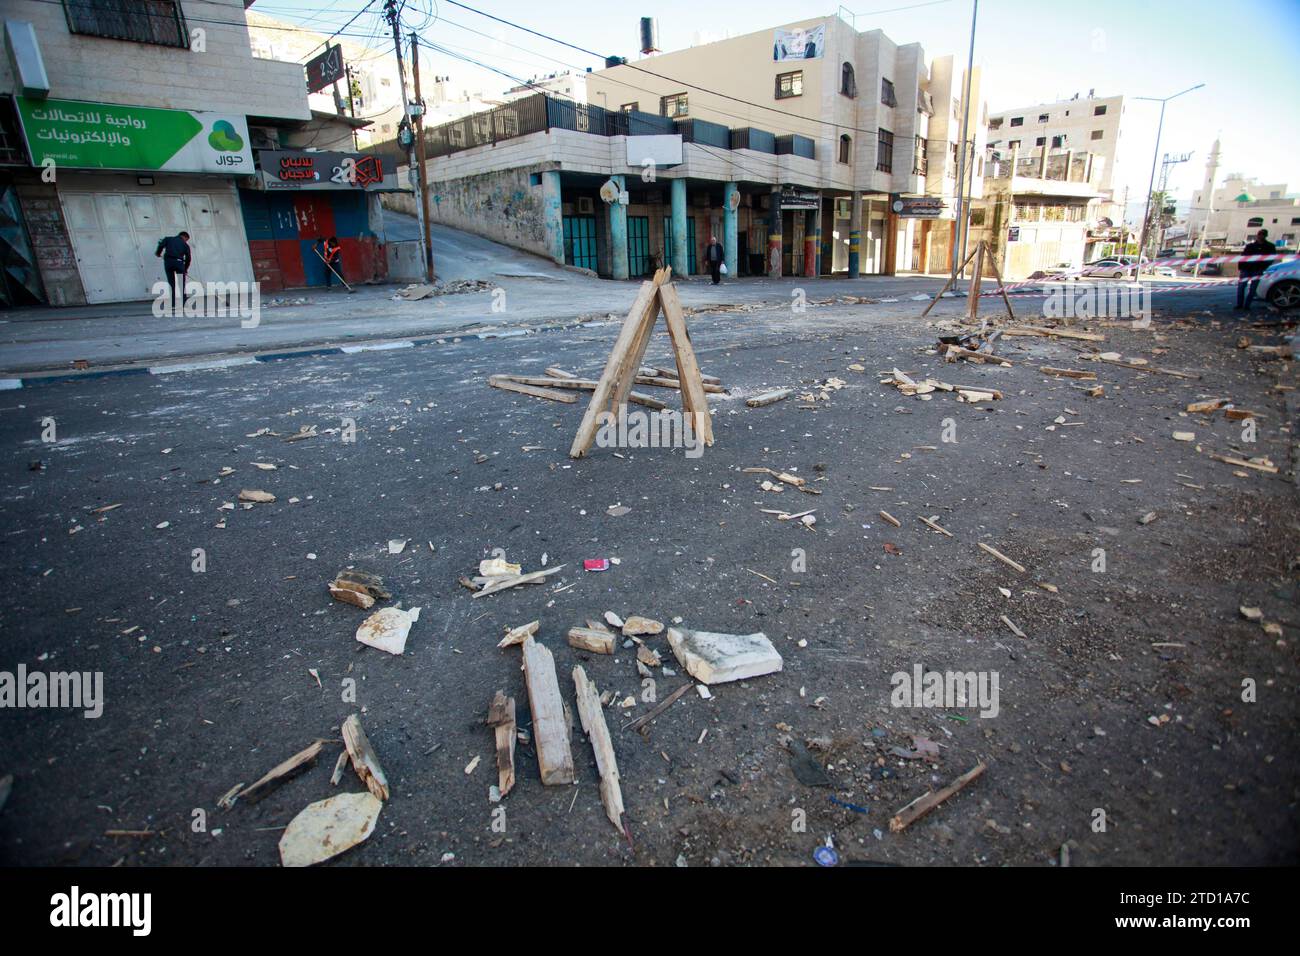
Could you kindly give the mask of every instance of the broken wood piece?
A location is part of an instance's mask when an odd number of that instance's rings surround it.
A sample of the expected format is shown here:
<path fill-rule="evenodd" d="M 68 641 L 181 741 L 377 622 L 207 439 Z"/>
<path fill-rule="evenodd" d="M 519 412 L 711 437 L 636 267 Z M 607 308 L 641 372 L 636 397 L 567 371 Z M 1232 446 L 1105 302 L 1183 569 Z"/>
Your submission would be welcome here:
<path fill-rule="evenodd" d="M 613 655 L 615 647 L 615 635 L 611 632 L 589 628 L 575 627 L 568 630 L 567 641 L 571 647 L 593 653 Z"/>
<path fill-rule="evenodd" d="M 234 796 L 228 796 L 227 806 L 233 806 L 238 799 L 254 800 L 258 799 L 271 789 L 299 774 L 313 763 L 324 745 L 325 740 L 317 739 L 301 751 L 277 765 L 252 784 L 240 790 Z"/>
<path fill-rule="evenodd" d="M 954 535 L 946 529 L 937 524 L 934 519 L 917 515 L 918 518 L 931 529 L 944 535 L 950 537 L 954 537 Z"/>
<path fill-rule="evenodd" d="M 981 761 L 973 768 L 939 791 L 928 793 L 916 799 L 897 812 L 890 820 L 890 832 L 899 832 L 953 796 L 984 773 L 986 765 Z"/>
<path fill-rule="evenodd" d="M 1026 568 L 1010 558 L 1006 556 L 994 548 L 982 542 L 978 542 L 978 547 L 1014 569 L 1020 573 L 1026 573 Z"/>
<path fill-rule="evenodd" d="M 895 527 L 901 527 L 901 522 L 893 516 L 884 510 L 880 510 L 878 513 L 881 518 Z"/>
<path fill-rule="evenodd" d="M 952 362 L 959 358 L 980 363 L 988 363 L 1011 367 L 1014 363 L 1007 359 L 991 353 L 974 351 L 954 344 L 944 344 L 943 349 L 943 356 L 946 362 Z"/>
<path fill-rule="evenodd" d="M 712 685 L 779 672 L 783 666 L 783 659 L 763 632 L 741 635 L 670 628 L 667 635 L 669 644 L 676 658 L 686 672 L 703 683 Z"/>
<path fill-rule="evenodd" d="M 515 782 L 514 756 L 517 733 L 515 699 L 506 696 L 503 690 L 498 690 L 490 703 L 486 724 L 494 729 L 496 756 L 499 780 L 498 785 L 499 794 L 503 797 L 509 793 Z"/>
<path fill-rule="evenodd" d="M 370 743 L 363 729 L 358 714 L 352 714 L 342 724 L 342 734 L 345 747 L 351 759 L 353 768 L 372 794 L 382 800 L 389 799 L 389 789 L 385 775 L 376 753 Z"/>
<path fill-rule="evenodd" d="M 1018 637 L 1025 639 L 1026 635 L 1005 615 L 1001 615 L 1000 620 Z"/>
<path fill-rule="evenodd" d="M 1230 403 L 1231 399 L 1226 398 L 1215 399 L 1193 402 L 1186 406 L 1186 411 L 1190 413 L 1208 413 L 1217 410 Z"/>
<path fill-rule="evenodd" d="M 512 381 L 504 376 L 496 375 L 489 377 L 488 384 L 492 387 L 546 400 L 572 404 L 578 402 L 578 396 L 569 392 L 560 391 L 552 388 L 546 388 L 529 385 Z"/>
<path fill-rule="evenodd" d="M 537 582 L 549 575 L 557 572 L 566 565 L 559 565 L 554 567 L 515 576 L 501 577 L 491 584 L 475 592 L 472 597 L 477 598 L 515 587 L 521 584 Z"/>
<path fill-rule="evenodd" d="M 571 784 L 574 780 L 574 768 L 569 739 L 569 723 L 558 685 L 553 655 L 530 635 L 522 644 L 523 664 L 533 724 L 533 737 L 542 783 L 546 785 Z"/>
<path fill-rule="evenodd" d="M 677 700 L 693 686 L 699 686 L 688 682 L 678 687 L 666 698 L 647 713 L 623 726 L 623 730 L 639 731 L 648 724 L 663 713 Z"/>
<path fill-rule="evenodd" d="M 336 600 L 369 610 L 375 604 L 375 599 L 363 591 L 347 587 L 339 586 L 337 582 L 333 582 L 327 585 L 330 595 Z"/>
<path fill-rule="evenodd" d="M 786 398 L 793 394 L 794 389 L 790 388 L 780 388 L 762 393 L 746 400 L 746 405 L 751 408 L 762 407 L 768 405 L 773 404 Z"/>
<path fill-rule="evenodd" d="M 516 375 L 504 375 L 499 377 L 519 385 L 566 390 L 594 391 L 598 384 L 595 380 L 574 378 L 562 378 Z M 640 392 L 629 392 L 627 398 L 630 402 L 657 410 L 663 410 L 668 407 L 665 402 Z M 574 398 L 569 401 L 578 400 Z"/>
<path fill-rule="evenodd" d="M 1039 368 L 1040 373 L 1061 377 L 1066 377 L 1084 380 L 1096 380 L 1097 376 L 1095 372 L 1077 370 L 1053 367 L 1049 366 L 1043 366 Z"/>
<path fill-rule="evenodd" d="M 630 637 L 650 635 L 657 635 L 663 631 L 664 625 L 656 620 L 636 615 L 631 615 L 625 621 L 622 628 L 623 635 Z"/>
<path fill-rule="evenodd" d="M 1006 336 L 1026 336 L 1055 337 L 1094 342 L 1105 342 L 1105 336 L 1101 334 L 1063 329 L 1059 329 L 1036 326 L 1023 326 L 1001 329 L 1002 334 Z"/>
<path fill-rule="evenodd" d="M 1248 468 L 1270 474 L 1278 474 L 1278 469 L 1268 458 L 1247 460 L 1239 457 L 1211 453 L 1209 457 L 1214 460 L 1240 467 Z"/>
<path fill-rule="evenodd" d="M 526 638 L 535 635 L 539 627 L 539 621 L 535 620 L 526 624 L 510 629 L 497 646 L 502 648 L 517 644 L 522 644 Z"/>
<path fill-rule="evenodd" d="M 626 833 L 623 817 L 624 809 L 616 756 L 597 690 L 581 666 L 575 666 L 572 672 L 581 727 L 591 743 L 600 779 L 600 795 L 608 818 L 621 833 Z"/>

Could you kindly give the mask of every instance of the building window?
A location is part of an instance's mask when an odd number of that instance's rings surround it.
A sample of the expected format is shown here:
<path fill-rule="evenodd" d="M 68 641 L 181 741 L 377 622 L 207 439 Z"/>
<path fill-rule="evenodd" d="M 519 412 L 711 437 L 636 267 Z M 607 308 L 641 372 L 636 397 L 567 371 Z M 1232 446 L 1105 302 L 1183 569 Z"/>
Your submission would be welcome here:
<path fill-rule="evenodd" d="M 841 72 L 841 94 L 853 98 L 857 95 L 856 87 L 855 72 L 852 64 L 848 62 L 843 62 Z"/>
<path fill-rule="evenodd" d="M 1065 136 L 1063 135 L 1052 136 L 1052 148 L 1063 148 Z"/>
<path fill-rule="evenodd" d="M 1096 141 L 1104 139 L 1104 130 L 1092 130 L 1090 136 L 1091 140 Z"/>
<path fill-rule="evenodd" d="M 891 131 L 882 128 L 878 129 L 877 171 L 892 173 L 892 165 L 894 137 Z"/>
<path fill-rule="evenodd" d="M 1014 127 L 1018 127 L 1023 125 L 1023 117 L 1012 117 L 1009 126 Z"/>
<path fill-rule="evenodd" d="M 1034 144 L 1038 147 L 1043 147 L 1046 141 L 1044 137 L 1037 137 Z"/>
<path fill-rule="evenodd" d="M 797 97 L 801 96 L 803 91 L 802 76 L 802 71 L 778 74 L 775 81 L 775 99 L 781 99 Z"/>
<path fill-rule="evenodd" d="M 1300 217 L 1292 217 L 1290 225 L 1300 225 Z"/>
<path fill-rule="evenodd" d="M 661 115 L 672 118 L 684 117 L 688 115 L 688 98 L 686 93 L 661 97 Z"/>
<path fill-rule="evenodd" d="M 839 153 L 838 162 L 845 164 L 850 164 L 852 153 L 852 139 L 848 134 L 842 134 L 839 140 Z"/>
<path fill-rule="evenodd" d="M 894 108 L 897 104 L 894 85 L 889 79 L 882 78 L 881 85 L 881 104 Z"/>
<path fill-rule="evenodd" d="M 1247 228 L 1252 228 L 1263 227 L 1264 221 L 1262 217 L 1253 217 L 1248 220 L 1247 224 Z"/>
<path fill-rule="evenodd" d="M 927 152 L 928 144 L 926 138 L 916 135 L 915 140 L 914 164 L 913 173 L 924 176 L 928 173 Z"/>
<path fill-rule="evenodd" d="M 992 131 L 1000 130 L 1003 125 L 1003 118 L 995 118 L 990 120 L 988 128 Z"/>
<path fill-rule="evenodd" d="M 1021 140 L 1010 140 L 1008 144 L 1008 149 L 1018 149 L 1021 145 Z"/>
<path fill-rule="evenodd" d="M 189 49 L 189 35 L 179 0 L 62 0 L 69 33 Z"/>
<path fill-rule="evenodd" d="M 1050 114 L 1045 113 L 1043 114 L 1039 114 L 1038 119 L 1038 123 L 1048 123 Z"/>
<path fill-rule="evenodd" d="M 1107 111 L 1107 105 L 1099 105 L 1094 108 L 1094 116 L 1099 116 L 1106 115 Z"/>
<path fill-rule="evenodd" d="M 621 113 L 627 113 L 639 111 L 639 102 L 635 101 L 623 104 L 619 107 Z"/>

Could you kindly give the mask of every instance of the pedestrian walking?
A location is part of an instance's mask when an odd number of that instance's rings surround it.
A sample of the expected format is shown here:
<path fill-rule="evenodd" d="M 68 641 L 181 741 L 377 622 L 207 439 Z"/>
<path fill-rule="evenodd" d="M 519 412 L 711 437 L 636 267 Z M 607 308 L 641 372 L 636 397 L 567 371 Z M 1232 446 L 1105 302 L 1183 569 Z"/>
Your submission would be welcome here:
<path fill-rule="evenodd" d="M 155 257 L 162 257 L 166 280 L 171 290 L 177 309 L 182 309 L 184 305 L 185 286 L 192 259 L 189 243 L 190 235 L 182 230 L 176 235 L 160 239 L 155 251 Z"/>
<path fill-rule="evenodd" d="M 326 272 L 325 276 L 327 288 L 332 287 L 332 279 L 337 276 L 341 281 L 345 281 L 343 275 L 341 261 L 341 245 L 336 237 L 332 236 L 323 242 L 322 257 L 326 266 Z"/>
<path fill-rule="evenodd" d="M 712 285 L 719 285 L 721 271 L 724 267 L 725 254 L 723 248 L 719 243 L 716 235 L 712 235 L 705 251 L 705 261 L 712 278 Z"/>
<path fill-rule="evenodd" d="M 1267 261 L 1238 263 L 1238 277 L 1236 310 L 1248 310 L 1255 297 L 1255 293 L 1260 277 L 1271 263 Z M 1242 255 L 1268 255 L 1276 252 L 1276 245 L 1268 240 L 1268 229 L 1260 229 L 1253 240 L 1244 247 Z"/>

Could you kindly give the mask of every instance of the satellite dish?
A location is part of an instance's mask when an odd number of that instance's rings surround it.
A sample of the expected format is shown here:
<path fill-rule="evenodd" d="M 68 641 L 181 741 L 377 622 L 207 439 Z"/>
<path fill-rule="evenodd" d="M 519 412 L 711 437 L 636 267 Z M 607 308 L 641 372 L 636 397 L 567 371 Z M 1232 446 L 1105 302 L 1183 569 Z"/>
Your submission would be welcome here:
<path fill-rule="evenodd" d="M 620 194 L 620 190 L 617 184 L 612 179 L 606 181 L 601 187 L 599 191 L 600 198 L 607 204 L 613 205 L 619 201 Z"/>

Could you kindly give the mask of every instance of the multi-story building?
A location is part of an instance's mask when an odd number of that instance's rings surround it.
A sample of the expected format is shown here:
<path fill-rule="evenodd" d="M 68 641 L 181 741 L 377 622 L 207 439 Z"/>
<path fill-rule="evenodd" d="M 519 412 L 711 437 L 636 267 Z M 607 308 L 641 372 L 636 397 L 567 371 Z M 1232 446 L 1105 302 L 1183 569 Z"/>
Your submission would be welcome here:
<path fill-rule="evenodd" d="M 261 281 L 266 289 L 323 282 L 324 273 L 310 252 L 312 242 L 337 234 L 354 278 L 383 274 L 384 260 L 371 228 L 383 174 L 374 161 L 359 155 L 361 177 L 338 176 L 350 150 L 352 122 L 310 108 L 302 65 L 254 57 L 245 18 L 245 0 L 152 0 L 146 5 L 115 0 L 5 3 L 6 58 L 0 59 L 0 203 L 12 225 L 0 234 L 6 268 L 0 281 L 0 303 L 76 304 L 149 298 L 163 271 L 154 253 L 159 238 L 186 230 L 194 256 L 193 276 L 207 282 Z"/>
<path fill-rule="evenodd" d="M 531 79 L 525 84 L 514 86 L 505 92 L 503 99 L 507 101 L 519 99 L 538 92 L 550 94 L 559 98 L 584 103 L 588 101 L 585 74 L 571 71 L 563 71 Z"/>
<path fill-rule="evenodd" d="M 587 102 L 578 104 L 536 93 L 494 111 L 428 131 L 433 218 L 617 278 L 645 274 L 664 261 L 680 273 L 701 271 L 702 252 L 712 234 L 720 238 L 731 274 L 806 275 L 947 268 L 952 231 L 952 190 L 959 153 L 949 142 L 960 123 L 964 76 L 954 76 L 950 58 L 928 67 L 920 44 L 897 45 L 880 30 L 859 32 L 838 17 L 822 17 L 634 61 L 618 59 L 586 76 Z M 982 163 L 983 109 L 970 109 L 970 163 Z M 977 103 L 978 81 L 973 77 L 972 102 Z"/>

